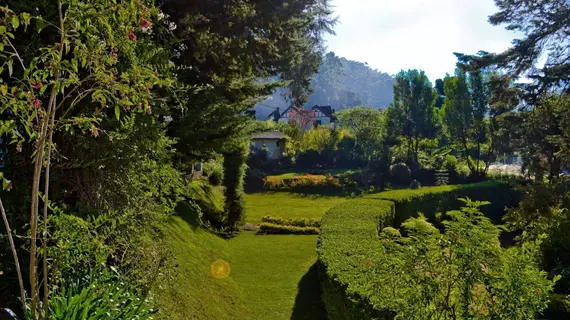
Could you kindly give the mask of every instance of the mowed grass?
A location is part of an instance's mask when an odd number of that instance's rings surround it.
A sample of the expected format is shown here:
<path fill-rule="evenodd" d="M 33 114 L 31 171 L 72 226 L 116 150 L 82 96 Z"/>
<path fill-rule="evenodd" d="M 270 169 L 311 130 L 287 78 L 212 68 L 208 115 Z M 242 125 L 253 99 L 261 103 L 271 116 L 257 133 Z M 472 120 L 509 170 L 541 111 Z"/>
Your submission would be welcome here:
<path fill-rule="evenodd" d="M 321 291 L 316 266 L 316 235 L 256 235 L 252 232 L 245 232 L 230 241 L 231 261 L 231 276 L 237 284 L 240 292 L 240 299 L 250 313 L 250 319 L 270 320 L 291 319 L 313 319 L 318 320 L 326 318 L 324 308 L 321 302 Z"/>
<path fill-rule="evenodd" d="M 160 311 L 159 318 L 174 319 L 234 319 L 238 320 L 309 319 L 325 319 L 324 309 L 321 303 L 321 292 L 316 265 L 316 235 L 256 235 L 252 232 L 243 231 L 235 238 L 226 240 L 201 229 L 187 204 L 181 204 L 178 209 L 178 215 L 171 218 L 164 230 L 165 244 L 171 253 L 172 264 L 178 266 L 172 270 L 171 279 L 162 281 L 155 286 L 153 292 Z M 268 215 L 285 218 L 307 218 L 320 219 L 329 208 L 347 199 L 341 197 L 274 192 L 246 195 L 246 222 L 261 223 L 261 217 Z M 228 263 L 230 272 L 226 278 L 215 278 L 211 271 L 211 263 L 222 260 Z"/>
<path fill-rule="evenodd" d="M 356 171 L 353 169 L 328 169 L 326 170 L 309 170 L 293 172 L 284 173 L 273 175 L 269 175 L 269 177 L 276 178 L 287 179 L 292 178 L 298 176 L 304 175 L 308 173 L 313 172 L 316 174 L 327 174 L 336 175 L 341 174 L 348 171 Z"/>
<path fill-rule="evenodd" d="M 181 204 L 178 209 L 179 215 L 171 218 L 164 230 L 166 247 L 171 251 L 172 264 L 178 266 L 171 270 L 173 278 L 159 281 L 154 288 L 153 292 L 160 311 L 160 318 L 171 319 L 250 319 L 241 301 L 238 286 L 232 277 L 217 279 L 211 273 L 211 264 L 215 261 L 220 260 L 229 261 L 230 243 L 223 239 L 197 227 L 195 217 L 192 217 L 187 205 Z"/>
<path fill-rule="evenodd" d="M 246 215 L 244 220 L 248 223 L 259 224 L 263 216 L 269 215 L 282 218 L 310 218 L 320 220 L 322 216 L 328 209 L 346 200 L 346 198 L 338 196 L 331 196 L 311 194 L 305 194 L 285 192 L 267 192 L 265 193 L 246 194 L 245 199 Z"/>

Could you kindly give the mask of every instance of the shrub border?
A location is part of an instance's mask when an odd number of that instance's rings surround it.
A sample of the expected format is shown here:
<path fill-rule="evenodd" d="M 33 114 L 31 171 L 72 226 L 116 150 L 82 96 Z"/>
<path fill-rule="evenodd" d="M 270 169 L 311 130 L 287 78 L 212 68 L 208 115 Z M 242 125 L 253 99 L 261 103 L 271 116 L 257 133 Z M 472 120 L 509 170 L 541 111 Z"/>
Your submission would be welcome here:
<path fill-rule="evenodd" d="M 413 190 L 395 190 L 371 195 L 361 198 L 348 200 L 330 209 L 325 213 L 321 222 L 321 233 L 318 240 L 317 249 L 319 269 L 323 292 L 322 298 L 330 320 L 345 319 L 393 319 L 395 314 L 389 310 L 383 309 L 382 302 L 374 293 L 374 267 L 380 253 L 378 241 L 378 231 L 387 226 L 397 227 L 406 219 L 414 215 L 419 207 L 427 207 L 429 212 L 422 212 L 428 217 L 434 218 L 436 213 L 458 208 L 457 197 L 469 197 L 474 200 L 484 200 L 488 197 L 501 200 L 495 207 L 508 202 L 514 195 L 510 186 L 503 182 L 488 181 L 474 184 L 430 187 Z M 496 220 L 496 216 L 490 218 Z"/>

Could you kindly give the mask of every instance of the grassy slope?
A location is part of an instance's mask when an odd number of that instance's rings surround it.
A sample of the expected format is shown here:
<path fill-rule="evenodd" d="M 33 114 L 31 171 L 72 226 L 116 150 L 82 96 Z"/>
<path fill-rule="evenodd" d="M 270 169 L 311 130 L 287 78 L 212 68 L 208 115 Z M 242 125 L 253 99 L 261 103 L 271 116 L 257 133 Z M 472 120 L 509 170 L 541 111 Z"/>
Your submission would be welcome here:
<path fill-rule="evenodd" d="M 228 254 L 229 246 L 228 242 L 210 233 L 195 227 L 195 222 L 189 217 L 190 213 L 183 207 L 178 217 L 173 217 L 165 228 L 165 242 L 175 258 L 174 262 L 178 265 L 177 272 L 172 280 L 160 282 L 159 288 L 155 288 L 155 296 L 163 315 L 168 319 L 248 319 L 245 309 L 239 299 L 239 293 L 237 285 L 232 277 L 224 279 L 217 279 L 212 276 L 210 270 L 210 264 L 218 259 L 229 260 Z"/>
<path fill-rule="evenodd" d="M 251 319 L 269 319 L 273 320 L 286 319 L 324 319 L 324 309 L 320 301 L 320 289 L 316 269 L 316 246 L 317 236 L 283 235 L 258 236 L 249 231 L 230 241 L 232 268 L 232 277 L 238 284 L 240 291 L 240 296 L 246 308 L 251 311 Z"/>
<path fill-rule="evenodd" d="M 247 194 L 245 203 L 246 207 L 246 222 L 259 224 L 263 216 L 269 215 L 282 218 L 311 218 L 319 220 L 326 211 L 333 206 L 346 200 L 345 198 L 332 196 L 314 195 L 308 195 L 284 192 L 270 192 L 266 193 Z"/>
<path fill-rule="evenodd" d="M 168 319 L 261 319 L 324 319 L 324 310 L 320 302 L 320 291 L 315 264 L 317 236 L 283 235 L 258 236 L 250 232 L 243 232 L 235 238 L 228 241 L 213 235 L 196 227 L 196 223 L 188 207 L 182 206 L 179 211 L 179 216 L 173 217 L 165 228 L 165 243 L 172 252 L 178 266 L 177 273 L 170 282 L 163 282 L 154 290 L 156 299 L 164 317 Z M 323 213 L 333 206 L 346 200 L 340 197 L 309 195 L 302 195 L 291 193 L 246 194 L 246 221 L 258 223 L 265 214 L 286 218 L 302 217 L 320 219 Z M 215 279 L 210 272 L 210 265 L 219 258 L 229 262 L 232 271 L 228 279 Z"/>

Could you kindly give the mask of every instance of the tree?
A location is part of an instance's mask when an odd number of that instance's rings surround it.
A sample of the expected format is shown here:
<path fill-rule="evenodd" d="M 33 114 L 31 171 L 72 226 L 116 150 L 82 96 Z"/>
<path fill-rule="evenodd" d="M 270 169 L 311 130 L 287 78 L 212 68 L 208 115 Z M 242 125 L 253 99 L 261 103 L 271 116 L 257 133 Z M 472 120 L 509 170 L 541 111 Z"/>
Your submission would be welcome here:
<path fill-rule="evenodd" d="M 139 113 L 151 113 L 157 102 L 151 92 L 156 87 L 170 88 L 173 82 L 167 67 L 161 68 L 156 65 L 167 66 L 162 51 L 152 40 L 149 32 L 152 25 L 158 31 L 164 22 L 159 19 L 159 11 L 150 3 L 141 2 L 77 1 L 69 2 L 61 0 L 55 2 L 38 4 L 37 10 L 31 13 L 19 10 L 31 6 L 29 1 L 15 3 L 16 12 L 2 6 L 3 17 L 0 21 L 0 73 L 0 97 L 1 113 L 10 117 L 2 120 L 2 135 L 10 138 L 17 153 L 24 151 L 32 160 L 31 185 L 23 180 L 21 185 L 30 201 L 29 235 L 30 239 L 29 261 L 30 310 L 32 318 L 46 318 L 51 293 L 50 270 L 48 259 L 48 211 L 52 158 L 58 151 L 55 136 L 63 137 L 75 134 L 86 134 L 96 136 L 103 134 L 100 125 L 103 119 L 114 118 L 119 120 L 122 114 Z M 43 287 L 43 310 L 40 309 L 40 283 Z M 27 306 L 25 297 L 20 297 L 25 311 Z M 40 205 L 43 201 L 43 214 L 40 216 Z M 39 189 L 43 174 L 43 186 Z M 46 18 L 38 15 L 45 12 Z M 40 282 L 40 271 L 44 272 Z M 44 262 L 40 268 L 39 261 Z M 36 38 L 38 31 L 41 36 Z"/>
<path fill-rule="evenodd" d="M 355 154 L 360 154 L 360 156 L 364 161 L 369 162 L 380 149 L 385 135 L 384 122 L 384 117 L 383 112 L 369 107 L 355 107 L 353 108 L 343 110 L 337 114 L 341 127 L 346 128 L 351 135 L 355 137 L 357 150 Z"/>
<path fill-rule="evenodd" d="M 230 231 L 237 231 L 239 226 L 244 220 L 244 214 L 245 210 L 244 206 L 243 181 L 245 176 L 246 164 L 248 149 L 245 145 L 231 152 L 225 153 L 223 162 L 224 172 L 223 184 L 225 188 L 224 190 L 225 198 L 225 210 L 227 215 L 226 226 L 229 227 Z"/>
<path fill-rule="evenodd" d="M 459 57 L 461 67 L 467 70 L 479 70 L 491 66 L 495 66 L 504 71 L 503 77 L 514 79 L 524 76 L 534 81 L 527 84 L 518 84 L 526 93 L 526 98 L 532 101 L 542 92 L 557 88 L 565 88 L 570 81 L 570 35 L 568 31 L 570 24 L 570 3 L 565 0 L 494 0 L 500 11 L 489 17 L 489 22 L 494 25 L 506 25 L 506 29 L 518 31 L 525 35 L 522 39 L 515 40 L 512 47 L 501 53 L 497 54 L 480 51 L 478 55 L 455 54 Z M 546 56 L 546 62 L 541 68 L 535 64 L 542 56 Z"/>
<path fill-rule="evenodd" d="M 482 72 L 473 72 L 468 75 L 459 71 L 454 77 L 445 77 L 444 84 L 445 99 L 442 108 L 442 117 L 449 136 L 462 150 L 472 174 L 477 175 L 485 175 L 497 146 L 492 138 L 491 125 L 495 123 L 496 112 L 490 113 L 489 98 L 489 86 Z M 481 161 L 484 161 L 485 165 L 481 167 Z"/>
<path fill-rule="evenodd" d="M 175 53 L 173 60 L 180 68 L 177 75 L 180 80 L 191 88 L 178 98 L 184 102 L 185 108 L 174 114 L 170 129 L 172 135 L 179 138 L 178 149 L 191 159 L 204 158 L 233 149 L 236 141 L 249 133 L 247 129 L 250 119 L 242 114 L 277 88 L 287 85 L 287 81 L 275 81 L 282 77 L 286 80 L 293 80 L 290 85 L 295 88 L 294 99 L 301 99 L 308 85 L 307 78 L 316 70 L 314 64 L 319 64 L 322 44 L 322 33 L 330 32 L 334 21 L 331 16 L 329 1 L 313 0 L 297 0 L 286 3 L 279 1 L 233 1 L 230 6 L 226 2 L 202 0 L 189 2 L 185 0 L 165 0 L 163 7 L 176 27 L 174 32 L 180 41 L 174 47 Z M 294 76 L 287 77 L 286 72 L 296 70 Z"/>
<path fill-rule="evenodd" d="M 414 70 L 402 71 L 396 76 L 396 82 L 394 85 L 394 96 L 393 105 L 390 107 L 395 110 L 388 113 L 393 119 L 388 120 L 398 132 L 391 133 L 400 135 L 406 140 L 407 144 L 409 161 L 418 164 L 418 158 L 420 139 L 435 137 L 436 133 L 436 117 L 434 111 L 434 100 L 436 95 L 429 80 L 423 71 Z"/>

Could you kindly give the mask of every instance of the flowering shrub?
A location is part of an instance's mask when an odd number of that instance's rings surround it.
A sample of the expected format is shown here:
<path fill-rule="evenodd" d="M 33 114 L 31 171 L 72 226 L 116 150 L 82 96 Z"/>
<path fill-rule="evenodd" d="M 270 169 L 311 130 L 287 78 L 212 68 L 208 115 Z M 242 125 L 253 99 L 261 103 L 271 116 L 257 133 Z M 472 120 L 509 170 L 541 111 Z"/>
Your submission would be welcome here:
<path fill-rule="evenodd" d="M 307 175 L 297 176 L 290 178 L 268 177 L 264 179 L 264 188 L 272 190 L 287 189 L 319 188 L 340 188 L 341 186 L 340 182 L 336 178 L 329 174 L 325 175 L 319 175 L 305 174 Z"/>

